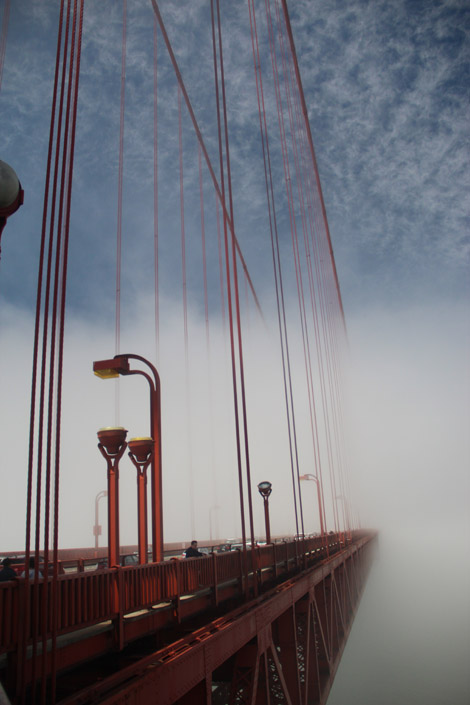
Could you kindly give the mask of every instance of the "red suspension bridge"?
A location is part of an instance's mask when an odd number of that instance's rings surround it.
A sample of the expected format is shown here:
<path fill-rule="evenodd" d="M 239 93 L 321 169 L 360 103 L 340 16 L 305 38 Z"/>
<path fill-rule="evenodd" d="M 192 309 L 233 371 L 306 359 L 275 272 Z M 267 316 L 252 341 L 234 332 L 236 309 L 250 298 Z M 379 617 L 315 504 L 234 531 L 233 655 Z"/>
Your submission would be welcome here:
<path fill-rule="evenodd" d="M 286 0 L 226 4 L 213 0 L 201 4 L 162 2 L 84 4 L 84 0 L 63 0 L 48 12 L 57 29 L 55 59 L 51 57 L 49 121 L 39 246 L 26 490 L 24 551 L 5 551 L 25 575 L 0 582 L 0 678 L 7 703 L 230 703 L 325 703 L 368 575 L 375 534 L 361 529 L 354 507 L 347 446 L 344 359 L 347 346 L 344 312 Z M 97 494 L 85 471 L 76 485 L 78 458 L 65 450 L 77 446 L 85 424 L 69 421 L 66 311 L 88 296 L 92 302 L 102 301 L 105 320 L 114 308 L 114 330 L 103 322 L 107 352 L 88 344 L 88 372 L 103 378 L 145 377 L 151 402 L 136 410 L 123 403 L 127 380 L 115 384 L 114 424 L 97 431 L 106 488 Z M 95 499 L 94 548 L 66 550 L 69 506 L 64 506 L 63 485 Z M 1 162 L 0 226 L 8 236 L 24 193 L 14 171 Z M 120 471 L 126 449 L 137 475 L 136 521 L 130 530 L 122 508 L 130 503 Z M 208 555 L 181 560 L 182 536 L 210 535 Z M 8 65 L 10 1 L 4 0 L 0 42 L 0 90 Z M 112 123 L 106 71 L 119 66 L 119 119 Z M 145 418 L 147 434 L 130 439 L 118 420 Z M 107 547 L 99 547 L 98 499 L 107 503 Z M 94 403 L 78 395 L 72 405 L 80 420 L 94 414 Z M 102 163 L 114 164 L 115 210 L 110 214 L 110 177 Z M 143 336 L 130 310 L 144 308 Z M 108 221 L 106 237 L 98 244 L 92 232 Z M 107 383 L 93 393 L 105 398 L 111 390 Z M 123 533 L 134 535 L 133 546 L 124 547 Z M 304 507 L 305 488 L 315 490 Z M 109 221 L 116 219 L 116 232 L 110 235 Z M 99 206 L 91 206 L 96 188 Z M 83 185 L 92 174 L 93 187 Z"/>

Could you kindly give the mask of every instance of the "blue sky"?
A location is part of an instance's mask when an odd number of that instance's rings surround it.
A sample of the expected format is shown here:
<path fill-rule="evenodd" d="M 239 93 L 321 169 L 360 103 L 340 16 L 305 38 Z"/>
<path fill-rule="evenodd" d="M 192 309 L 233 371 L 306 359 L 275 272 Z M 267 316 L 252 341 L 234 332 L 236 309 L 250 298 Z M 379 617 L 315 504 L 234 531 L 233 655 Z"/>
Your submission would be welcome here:
<path fill-rule="evenodd" d="M 345 306 L 350 312 L 377 299 L 386 306 L 405 305 L 407 301 L 466 297 L 466 269 L 468 265 L 468 133 L 466 119 L 469 80 L 468 11 L 464 2 L 415 3 L 411 2 L 299 2 L 291 6 L 291 16 Z M 34 286 L 34 265 L 38 238 L 34 223 L 40 208 L 55 46 L 55 3 L 20 0 L 12 7 L 0 105 L 2 117 L 2 155 L 15 166 L 26 189 L 26 206 L 5 235 L 2 290 L 10 301 L 23 303 Z M 93 245 L 98 260 L 102 241 L 115 232 L 120 64 L 121 14 L 119 3 L 105 2 L 86 6 L 79 117 L 77 176 L 74 186 L 75 212 L 88 211 L 87 224 L 74 222 L 80 247 L 72 254 L 80 260 Z M 147 229 L 151 206 L 152 135 L 151 3 L 129 3 L 125 146 L 124 249 L 133 232 Z M 246 168 L 247 153 L 259 151 L 251 49 L 244 2 L 225 8 L 228 30 L 225 45 L 234 163 L 239 154 L 244 179 L 235 180 L 245 209 L 247 192 L 263 200 L 261 173 Z M 215 147 L 213 104 L 207 98 L 211 55 L 208 35 L 199 28 L 209 21 L 207 7 L 197 2 L 189 14 L 179 6 L 162 2 L 162 12 L 209 147 Z M 160 41 L 161 69 L 160 84 L 162 200 L 168 167 L 177 178 L 177 165 L 167 165 L 164 158 L 177 138 L 175 99 L 165 101 L 163 86 L 174 92 L 173 78 Z M 259 283 L 268 272 L 259 266 L 242 229 L 240 237 Z M 17 260 L 31 257 L 27 281 L 17 282 Z M 70 305 L 85 306 L 86 293 L 78 287 L 70 292 Z M 88 266 L 96 269 L 87 290 L 93 291 L 103 267 L 87 259 Z M 188 33 L 188 20 L 196 29 Z M 139 213 L 133 205 L 143 202 Z M 190 59 L 198 51 L 198 62 Z"/>
<path fill-rule="evenodd" d="M 430 605 L 438 603 L 449 586 L 433 574 L 436 551 L 454 566 L 457 583 L 455 611 L 468 616 L 463 596 L 470 577 L 458 558 L 469 537 L 468 489 L 469 445 L 469 193 L 468 142 L 470 9 L 465 1 L 291 0 L 289 8 L 346 315 L 349 338 L 350 457 L 363 522 L 382 530 L 383 563 L 394 576 L 407 569 L 414 585 L 426 580 Z M 91 541 L 95 494 L 104 487 L 104 468 L 96 447 L 96 429 L 113 422 L 114 394 L 91 375 L 91 361 L 114 354 L 114 295 L 122 14 L 120 2 L 86 0 L 73 199 L 67 319 L 62 498 L 64 543 L 84 546 Z M 227 533 L 237 532 L 237 502 L 222 511 L 221 486 L 225 497 L 236 497 L 237 489 L 228 472 L 233 441 L 230 418 L 224 425 L 223 394 L 227 392 L 223 333 L 218 319 L 218 277 L 212 193 L 204 176 L 209 260 L 209 300 L 214 319 L 211 335 L 219 382 L 214 387 L 214 414 L 221 426 L 214 444 L 221 474 L 217 495 L 207 455 L 207 385 L 201 362 L 205 357 L 199 230 L 197 153 L 188 120 L 184 115 L 185 216 L 188 242 L 192 403 L 197 400 L 189 458 L 181 428 L 181 408 L 185 405 L 184 354 L 182 347 L 178 148 L 176 83 L 159 38 L 159 156 L 162 323 L 161 371 L 164 382 L 165 470 L 166 536 L 188 539 L 187 468 L 194 461 L 197 538 L 208 534 L 208 514 Z M 0 158 L 14 166 L 25 190 L 25 204 L 9 221 L 3 234 L 0 267 L 0 439 L 2 450 L 2 494 L 16 499 L 11 514 L 2 512 L 0 536 L 8 537 L 9 549 L 21 548 L 24 531 L 24 463 L 27 431 L 34 307 L 57 24 L 57 1 L 13 0 L 0 96 Z M 153 358 L 152 312 L 153 268 L 153 122 L 152 15 L 150 1 L 129 2 L 123 207 L 122 346 Z M 272 311 L 272 266 L 266 250 L 266 212 L 247 4 L 223 1 L 226 74 L 237 233 L 269 324 Z M 347 665 L 348 679 L 333 703 L 377 703 L 377 687 L 384 705 L 404 701 L 415 682 L 416 703 L 442 702 L 448 697 L 446 670 L 460 664 L 466 647 L 448 651 L 448 659 L 425 649 L 418 664 L 402 634 L 392 646 L 408 666 L 406 691 L 401 691 L 390 667 L 384 676 L 384 650 L 363 638 Z M 278 375 L 277 361 L 270 358 L 276 331 L 266 340 L 255 324 L 247 338 L 247 376 L 264 390 L 250 397 L 252 429 L 254 483 L 264 480 L 267 466 L 276 478 L 272 501 L 274 530 L 291 531 L 284 507 L 288 487 L 276 473 L 279 454 L 272 440 L 281 435 L 281 413 L 266 413 L 280 400 L 270 381 Z M 211 156 L 215 161 L 216 147 L 207 2 L 165 2 L 159 4 Z M 148 421 L 141 387 L 122 385 L 121 421 L 137 436 Z M 418 587 L 406 611 L 396 598 L 394 607 L 418 634 L 423 627 Z M 377 624 L 377 606 L 387 572 L 379 568 L 363 624 Z M 382 689 L 361 670 L 366 652 L 388 684 Z M 123 502 L 124 539 L 134 541 L 135 508 Z M 122 474 L 122 497 L 134 497 L 135 479 L 127 469 Z M 453 703 L 465 702 L 463 669 L 454 680 Z M 283 208 L 279 212 L 284 255 L 291 251 Z M 443 625 L 426 642 L 451 640 Z M 83 431 L 80 446 L 71 446 L 69 433 L 78 427 Z M 453 620 L 453 635 L 457 644 L 465 621 Z M 262 506 L 256 507 L 255 525 L 262 531 Z M 426 675 L 442 673 L 441 687 Z M 382 634 L 390 626 L 380 611 Z M 411 559 L 419 549 L 422 560 L 420 567 Z M 268 108 L 274 99 L 267 89 Z"/>

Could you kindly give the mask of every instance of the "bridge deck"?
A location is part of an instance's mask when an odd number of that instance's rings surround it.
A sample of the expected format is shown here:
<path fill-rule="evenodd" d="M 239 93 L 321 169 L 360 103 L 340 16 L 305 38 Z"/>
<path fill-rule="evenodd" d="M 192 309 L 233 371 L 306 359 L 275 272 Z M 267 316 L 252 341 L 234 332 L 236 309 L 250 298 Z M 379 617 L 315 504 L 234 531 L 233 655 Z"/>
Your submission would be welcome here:
<path fill-rule="evenodd" d="M 152 664 L 167 664 L 197 651 L 197 645 L 207 641 L 218 642 L 221 634 L 233 644 L 233 634 L 238 635 L 234 642 L 250 643 L 259 610 L 274 615 L 285 611 L 285 600 L 294 592 L 308 595 L 309 591 L 339 570 L 345 573 L 348 560 L 354 563 L 348 582 L 347 609 L 338 608 L 343 615 L 342 640 L 346 632 L 346 615 L 354 612 L 362 581 L 358 581 L 357 558 L 372 536 L 356 532 L 350 539 L 337 534 L 266 546 L 247 552 L 247 566 L 241 552 L 214 554 L 206 558 L 184 560 L 61 576 L 28 586 L 22 581 L 0 585 L 0 625 L 1 678 L 8 693 L 13 695 L 18 685 L 15 681 L 19 659 L 25 658 L 28 689 L 40 672 L 58 671 L 57 692 L 59 702 L 93 702 L 98 688 L 102 694 L 97 702 L 104 702 L 105 694 L 124 682 L 132 681 Z M 28 587 L 31 591 L 28 644 L 21 643 L 22 614 Z M 53 591 L 55 582 L 55 600 L 48 599 L 45 604 L 56 606 L 46 614 L 41 613 L 43 590 Z M 192 678 L 206 679 L 199 666 L 192 664 Z M 178 702 L 171 687 L 162 702 Z M 182 689 L 189 690 L 188 679 L 177 677 Z M 214 686 L 211 675 L 210 693 L 221 687 Z M 88 689 L 77 701 L 75 693 Z M 215 647 L 220 656 L 228 650 Z M 331 654 L 339 648 L 331 642 Z"/>

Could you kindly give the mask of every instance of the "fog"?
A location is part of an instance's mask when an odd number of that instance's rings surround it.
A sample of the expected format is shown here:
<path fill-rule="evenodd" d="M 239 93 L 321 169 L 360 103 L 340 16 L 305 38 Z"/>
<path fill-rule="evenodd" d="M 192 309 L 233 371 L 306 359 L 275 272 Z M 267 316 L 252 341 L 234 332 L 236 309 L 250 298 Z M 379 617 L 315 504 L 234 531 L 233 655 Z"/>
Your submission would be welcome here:
<path fill-rule="evenodd" d="M 469 703 L 470 693 L 470 575 L 468 557 L 469 531 L 469 332 L 467 308 L 464 304 L 442 305 L 416 306 L 406 311 L 375 311 L 349 322 L 354 374 L 353 402 L 356 467 L 360 481 L 363 523 L 380 530 L 378 552 L 327 705 L 433 705 Z"/>
<path fill-rule="evenodd" d="M 414 305 L 405 310 L 368 310 L 349 319 L 348 462 L 355 502 L 363 526 L 379 530 L 379 548 L 329 700 L 329 705 L 461 704 L 468 702 L 470 645 L 468 541 L 469 537 L 469 420 L 468 370 L 469 332 L 465 305 Z M 164 465 L 164 517 L 166 541 L 187 541 L 192 537 L 188 468 L 193 468 L 195 536 L 206 540 L 211 530 L 223 537 L 240 536 L 238 489 L 234 459 L 233 418 L 222 399 L 231 392 L 227 360 L 217 355 L 226 347 L 221 329 L 211 328 L 212 365 L 218 383 L 212 383 L 213 409 L 210 413 L 201 320 L 192 312 L 190 343 L 196 363 L 191 375 L 191 452 L 188 448 L 184 356 L 181 349 L 181 323 L 168 304 L 161 355 Z M 91 372 L 92 360 L 110 356 L 110 333 L 71 318 L 68 325 L 64 390 L 64 436 L 62 445 L 60 546 L 91 545 L 95 494 L 107 486 L 104 462 L 96 447 L 96 429 L 115 422 L 114 383 L 98 380 Z M 2 446 L 4 450 L 3 501 L 1 531 L 3 550 L 21 549 L 24 544 L 24 503 L 28 429 L 32 320 L 4 305 L 1 312 L 2 400 Z M 266 478 L 273 481 L 271 516 L 273 533 L 294 533 L 290 479 L 285 470 L 287 459 L 283 446 L 282 393 L 274 360 L 265 355 L 260 340 L 273 341 L 264 335 L 247 336 L 247 374 L 253 485 Z M 122 379 L 119 423 L 129 428 L 129 436 L 147 434 L 148 404 L 146 384 L 138 378 Z M 135 476 L 127 457 L 121 463 L 121 543 L 136 543 Z M 151 355 L 152 342 L 144 318 L 136 320 L 124 337 L 121 349 Z M 315 529 L 318 519 L 309 486 L 303 492 L 306 531 Z M 254 495 L 255 533 L 263 533 L 262 505 Z M 102 502 L 101 522 L 105 527 L 105 508 Z M 216 419 L 212 433 L 209 415 Z"/>

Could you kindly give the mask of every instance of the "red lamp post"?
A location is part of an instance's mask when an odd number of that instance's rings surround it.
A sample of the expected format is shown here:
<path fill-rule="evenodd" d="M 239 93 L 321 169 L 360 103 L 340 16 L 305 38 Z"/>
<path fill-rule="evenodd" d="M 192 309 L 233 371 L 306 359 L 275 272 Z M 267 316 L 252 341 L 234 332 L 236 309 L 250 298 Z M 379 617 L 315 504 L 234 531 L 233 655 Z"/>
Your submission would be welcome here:
<path fill-rule="evenodd" d="M 270 529 L 269 512 L 269 502 L 268 504 L 269 497 L 272 491 L 272 484 L 266 481 L 258 484 L 258 490 L 263 499 L 264 505 L 265 520 L 266 536 L 266 543 L 269 544 L 271 543 Z"/>
<path fill-rule="evenodd" d="M 129 456 L 137 470 L 137 490 L 138 512 L 138 542 L 139 564 L 147 563 L 148 540 L 147 517 L 147 477 L 146 472 L 153 458 L 154 442 L 152 438 L 144 437 L 146 438 L 134 438 L 129 441 Z"/>
<path fill-rule="evenodd" d="M 0 239 L 8 217 L 18 210 L 24 201 L 24 192 L 17 176 L 13 168 L 0 159 Z"/>
<path fill-rule="evenodd" d="M 127 430 L 121 427 L 107 427 L 99 430 L 97 435 L 99 440 L 98 448 L 107 462 L 107 470 L 108 488 L 107 492 L 108 500 L 108 568 L 119 566 L 119 489 L 118 485 L 119 475 L 119 462 L 127 446 L 125 439 L 127 434 Z"/>
<path fill-rule="evenodd" d="M 154 562 L 163 561 L 163 523 L 162 500 L 162 465 L 161 442 L 161 403 L 160 380 L 157 370 L 149 361 L 139 355 L 131 354 L 120 354 L 111 359 L 93 362 L 93 372 L 102 379 L 114 378 L 120 375 L 140 375 L 146 378 L 150 388 L 150 436 L 154 442 L 154 451 L 151 461 L 151 502 L 152 524 L 152 557 Z M 130 369 L 129 360 L 136 360 L 146 365 L 151 370 L 151 375 L 140 369 Z"/>

